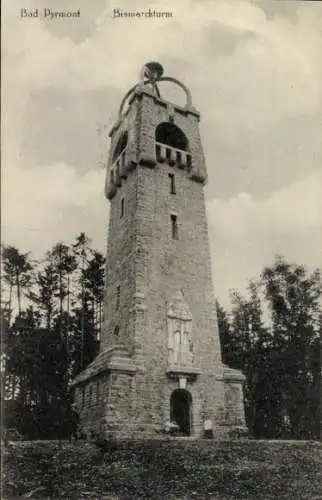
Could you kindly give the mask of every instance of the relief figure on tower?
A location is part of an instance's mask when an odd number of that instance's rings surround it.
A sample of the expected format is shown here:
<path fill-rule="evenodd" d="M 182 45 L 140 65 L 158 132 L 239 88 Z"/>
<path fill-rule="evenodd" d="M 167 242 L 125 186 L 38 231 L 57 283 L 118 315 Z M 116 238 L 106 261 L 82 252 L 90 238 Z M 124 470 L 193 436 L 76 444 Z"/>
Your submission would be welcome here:
<path fill-rule="evenodd" d="M 183 366 L 188 365 L 192 365 L 194 360 L 193 357 L 192 321 L 192 316 L 189 307 L 184 299 L 183 293 L 180 291 L 175 296 L 169 304 L 167 313 L 168 329 L 168 365 L 179 365 Z"/>

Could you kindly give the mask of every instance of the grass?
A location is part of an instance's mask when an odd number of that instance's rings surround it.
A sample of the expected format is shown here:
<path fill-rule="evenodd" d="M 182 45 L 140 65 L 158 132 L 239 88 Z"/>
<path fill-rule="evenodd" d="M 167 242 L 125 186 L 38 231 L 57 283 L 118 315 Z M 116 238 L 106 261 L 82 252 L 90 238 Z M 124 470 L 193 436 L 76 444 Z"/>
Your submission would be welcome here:
<path fill-rule="evenodd" d="M 122 441 L 114 444 L 104 453 L 86 442 L 71 443 L 52 441 L 17 443 L 8 447 L 4 456 L 5 462 L 3 488 L 3 499 L 28 498 L 80 500 L 86 498 L 91 500 L 134 499 L 150 498 L 168 500 L 204 499 L 221 500 L 268 500 L 272 499 L 317 500 L 322 498 L 322 443 L 314 442 L 243 441 L 177 440 Z"/>

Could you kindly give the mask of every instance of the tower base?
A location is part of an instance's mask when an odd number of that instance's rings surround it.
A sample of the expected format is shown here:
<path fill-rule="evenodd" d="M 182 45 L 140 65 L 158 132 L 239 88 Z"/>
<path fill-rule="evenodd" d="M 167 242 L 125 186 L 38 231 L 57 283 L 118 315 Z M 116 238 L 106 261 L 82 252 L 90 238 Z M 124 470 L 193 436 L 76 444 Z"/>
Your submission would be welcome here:
<path fill-rule="evenodd" d="M 193 366 L 177 367 L 170 366 L 157 385 L 153 385 L 149 379 L 149 371 L 134 362 L 123 346 L 118 346 L 112 350 L 103 352 L 82 372 L 74 379 L 75 403 L 80 416 L 80 429 L 82 434 L 88 438 L 113 439 L 131 438 L 140 439 L 171 436 L 188 436 L 197 438 L 212 437 L 216 439 L 226 439 L 243 435 L 248 431 L 245 424 L 242 384 L 245 378 L 240 372 L 222 365 L 220 372 L 215 374 L 201 373 L 199 369 Z"/>

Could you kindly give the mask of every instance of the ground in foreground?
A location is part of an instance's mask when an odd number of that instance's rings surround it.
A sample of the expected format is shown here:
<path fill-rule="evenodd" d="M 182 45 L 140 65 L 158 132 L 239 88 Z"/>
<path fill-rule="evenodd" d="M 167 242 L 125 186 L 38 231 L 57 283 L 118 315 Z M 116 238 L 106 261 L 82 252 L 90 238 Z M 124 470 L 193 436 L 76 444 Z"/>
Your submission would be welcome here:
<path fill-rule="evenodd" d="M 142 499 L 146 498 L 174 500 L 195 499 L 230 500 L 236 499 L 249 500 L 291 499 L 314 500 L 322 498 L 322 444 L 317 442 L 240 441 L 188 440 L 172 440 L 126 441 L 115 443 L 105 453 L 85 442 L 71 443 L 52 441 L 16 443 L 9 446 L 5 453 L 5 476 L 3 484 L 3 499 L 30 498 L 79 500 L 85 498 L 92 500 L 99 499 Z"/>

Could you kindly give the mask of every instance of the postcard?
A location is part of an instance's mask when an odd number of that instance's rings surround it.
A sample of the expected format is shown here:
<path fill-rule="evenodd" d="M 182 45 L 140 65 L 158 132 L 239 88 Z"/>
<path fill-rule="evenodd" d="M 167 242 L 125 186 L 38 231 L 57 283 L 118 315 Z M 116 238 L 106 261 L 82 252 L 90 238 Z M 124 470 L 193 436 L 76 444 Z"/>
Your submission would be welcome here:
<path fill-rule="evenodd" d="M 2 438 L 5 444 L 4 498 L 222 498 L 289 498 L 302 492 L 302 498 L 319 498 L 317 453 L 313 450 L 321 436 L 321 377 L 320 342 L 322 318 L 321 286 L 322 252 L 322 1 L 294 0 L 14 0 L 3 2 L 2 155 Z M 288 476 L 280 468 L 279 455 L 298 476 Z M 274 481 L 276 476 L 283 478 L 285 494 Z M 304 448 L 307 466 L 300 468 Z"/>

